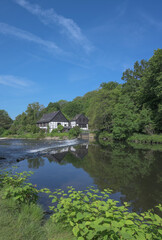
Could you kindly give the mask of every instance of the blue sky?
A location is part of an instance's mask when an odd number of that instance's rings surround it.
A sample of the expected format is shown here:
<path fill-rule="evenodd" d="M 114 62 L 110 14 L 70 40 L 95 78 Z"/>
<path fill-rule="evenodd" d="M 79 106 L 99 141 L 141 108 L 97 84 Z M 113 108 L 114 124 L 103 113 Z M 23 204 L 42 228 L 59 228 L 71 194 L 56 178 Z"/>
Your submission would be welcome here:
<path fill-rule="evenodd" d="M 82 96 L 87 92 L 97 89 L 102 82 L 114 81 L 121 82 L 122 72 L 127 68 L 131 68 L 136 60 L 148 59 L 153 55 L 153 51 L 162 47 L 162 13 L 161 15 L 162 4 L 162 0 L 137 0 L 135 1 L 125 0 L 39 0 L 0 0 L 0 109 L 5 109 L 12 118 L 26 110 L 28 104 L 37 101 L 45 106 L 50 102 L 54 102 L 63 99 L 70 101 L 78 96 Z"/>

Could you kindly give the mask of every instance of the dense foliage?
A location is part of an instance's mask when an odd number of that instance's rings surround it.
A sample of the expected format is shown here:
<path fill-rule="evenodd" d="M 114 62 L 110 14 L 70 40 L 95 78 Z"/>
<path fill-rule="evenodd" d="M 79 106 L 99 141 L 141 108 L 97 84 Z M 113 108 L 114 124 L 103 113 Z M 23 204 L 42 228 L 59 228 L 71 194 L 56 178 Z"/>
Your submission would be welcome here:
<path fill-rule="evenodd" d="M 123 206 L 118 206 L 118 202 L 109 198 L 109 194 L 113 191 L 106 189 L 101 192 L 92 187 L 84 191 L 77 191 L 72 187 L 70 187 L 67 193 L 59 189 L 52 193 L 47 188 L 39 190 L 39 192 L 51 193 L 50 197 L 52 197 L 52 201 L 56 205 L 50 207 L 53 212 L 51 218 L 53 225 L 53 229 L 56 224 L 61 223 L 62 226 L 70 228 L 76 239 L 80 240 L 101 239 L 124 239 L 122 240 L 131 239 L 161 239 L 162 233 L 161 227 L 162 227 L 162 218 L 156 214 L 151 210 L 147 212 L 139 214 L 129 212 L 127 208 L 128 204 L 125 202 Z M 26 182 L 27 173 L 14 174 L 14 176 L 3 173 L 0 177 L 0 188 L 1 192 L 0 199 L 9 199 L 13 201 L 15 205 L 15 212 L 16 216 L 18 208 L 21 215 L 23 208 L 23 218 L 20 214 L 19 218 L 17 230 L 19 233 L 21 231 L 22 236 L 26 235 L 26 240 L 31 234 L 29 231 L 29 222 L 24 229 L 22 222 L 25 226 L 29 219 L 32 223 L 30 229 L 35 232 L 37 228 L 35 230 L 35 223 L 42 233 L 45 239 L 54 239 L 52 238 L 47 238 L 45 228 L 41 229 L 41 218 L 43 218 L 42 212 L 38 206 L 34 205 L 37 196 L 38 190 L 36 190 L 31 193 L 31 189 L 33 186 Z M 24 190 L 26 186 L 26 196 L 30 201 L 25 200 Z M 6 189 L 10 189 L 8 192 L 11 194 L 6 194 Z M 161 212 L 162 209 L 161 204 L 158 207 Z M 13 211 L 11 207 L 8 214 Z M 4 225 L 2 225 L 2 230 L 5 230 Z M 34 234 L 31 239 L 36 239 Z M 37 239 L 42 236 L 38 234 Z M 66 240 L 69 237 L 64 236 Z M 15 185 L 17 190 L 15 192 Z"/>
<path fill-rule="evenodd" d="M 62 224 L 58 225 L 52 223 L 51 219 L 45 220 L 45 216 L 44 211 L 36 202 L 38 198 L 38 190 L 30 183 L 26 182 L 27 178 L 32 174 L 26 172 L 13 174 L 5 172 L 1 172 L 0 175 L 0 226 L 0 240 L 30 240 L 28 239 L 37 240 L 50 240 L 54 239 L 63 240 L 70 240 L 74 239 L 70 228 L 66 229 Z"/>
<path fill-rule="evenodd" d="M 3 134 L 4 131 L 10 128 L 13 121 L 12 120 L 9 116 L 7 112 L 4 110 L 0 110 L 0 135 Z"/>
<path fill-rule="evenodd" d="M 62 222 L 67 226 L 71 225 L 74 236 L 76 236 L 78 240 L 85 240 L 102 239 L 100 240 L 117 239 L 161 239 L 162 233 L 161 227 L 162 225 L 162 219 L 157 215 L 150 211 L 141 214 L 133 213 L 128 212 L 127 208 L 129 205 L 125 201 L 124 206 L 118 206 L 118 201 L 115 201 L 109 198 L 109 195 L 112 191 L 108 189 L 105 189 L 101 192 L 93 188 L 83 191 L 77 191 L 73 188 L 69 187 L 70 190 L 66 193 L 60 189 L 53 193 L 53 195 L 49 195 L 53 198 L 52 202 L 55 203 L 57 202 L 57 207 L 50 207 L 54 212 L 52 219 L 54 223 Z M 162 208 L 159 204 L 158 208 L 162 211 Z"/>
<path fill-rule="evenodd" d="M 122 79 L 125 83 L 119 84 L 116 82 L 112 82 L 102 83 L 97 91 L 88 92 L 82 97 L 76 97 L 73 101 L 69 102 L 65 100 L 61 100 L 57 102 L 50 102 L 46 108 L 45 108 L 37 103 L 29 104 L 27 109 L 27 111 L 16 117 L 16 119 L 9 130 L 9 134 L 20 134 L 24 132 L 28 133 L 29 132 L 35 133 L 40 130 L 36 126 L 36 121 L 45 113 L 61 110 L 70 121 L 76 114 L 83 113 L 89 118 L 89 125 L 90 129 L 100 131 L 100 132 L 105 131 L 112 134 L 114 139 L 121 140 L 126 139 L 134 133 L 147 134 L 147 135 L 158 134 L 162 132 L 162 49 L 157 49 L 152 57 L 147 62 L 146 60 L 136 61 L 134 65 L 133 69 L 127 69 L 123 72 Z"/>

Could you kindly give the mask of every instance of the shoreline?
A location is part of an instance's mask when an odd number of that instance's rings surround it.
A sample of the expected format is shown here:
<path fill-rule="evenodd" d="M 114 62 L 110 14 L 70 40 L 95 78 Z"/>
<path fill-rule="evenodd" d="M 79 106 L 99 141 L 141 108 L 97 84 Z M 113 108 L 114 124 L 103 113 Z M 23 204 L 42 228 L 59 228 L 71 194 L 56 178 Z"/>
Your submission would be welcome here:
<path fill-rule="evenodd" d="M 29 139 L 30 140 L 44 140 L 42 139 L 47 140 L 69 140 L 78 139 L 80 138 L 73 138 L 69 139 L 69 138 L 65 136 L 66 137 L 62 137 L 62 139 L 61 138 L 56 136 L 57 137 L 50 137 L 38 138 L 40 139 L 36 138 L 23 138 L 19 137 L 21 138 L 15 137 L 16 138 L 12 137 L 0 137 L 0 140 L 12 140 L 16 139 L 25 140 Z"/>

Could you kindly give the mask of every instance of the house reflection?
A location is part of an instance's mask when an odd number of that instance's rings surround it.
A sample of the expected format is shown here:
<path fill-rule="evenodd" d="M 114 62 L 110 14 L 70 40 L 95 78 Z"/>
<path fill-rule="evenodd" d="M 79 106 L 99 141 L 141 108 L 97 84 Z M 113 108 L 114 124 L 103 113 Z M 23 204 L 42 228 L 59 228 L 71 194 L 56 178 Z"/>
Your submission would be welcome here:
<path fill-rule="evenodd" d="M 62 148 L 58 150 L 54 150 L 49 153 L 51 154 L 47 154 L 46 157 L 48 158 L 49 162 L 55 162 L 60 163 L 60 164 L 64 162 L 64 163 L 66 162 L 67 164 L 67 159 L 70 154 L 71 155 L 75 156 L 77 161 L 77 159 L 83 159 L 88 153 L 88 144 L 84 144 L 86 145 L 73 146 Z M 66 161 L 63 160 L 65 160 L 66 158 Z"/>
<path fill-rule="evenodd" d="M 88 153 L 88 144 L 84 144 L 84 145 L 75 146 L 71 146 L 57 149 L 51 151 L 43 157 L 41 156 L 36 158 L 30 159 L 28 159 L 28 168 L 38 169 L 39 167 L 43 167 L 45 163 L 45 159 L 48 159 L 49 162 L 56 162 L 62 165 L 63 164 L 67 164 L 70 156 L 73 158 L 73 156 L 77 159 L 75 160 L 83 159 Z"/>

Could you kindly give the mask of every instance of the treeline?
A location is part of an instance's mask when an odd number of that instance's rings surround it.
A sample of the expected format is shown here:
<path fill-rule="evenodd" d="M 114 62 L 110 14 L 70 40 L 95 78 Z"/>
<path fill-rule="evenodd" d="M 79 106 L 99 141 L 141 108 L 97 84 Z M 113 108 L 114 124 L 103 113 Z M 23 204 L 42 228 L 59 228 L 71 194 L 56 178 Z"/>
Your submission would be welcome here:
<path fill-rule="evenodd" d="M 128 69 L 123 72 L 122 79 L 125 83 L 121 84 L 114 82 L 102 83 L 98 89 L 87 93 L 82 97 L 76 97 L 73 101 L 69 102 L 65 100 L 61 100 L 53 103 L 51 101 L 46 108 L 38 103 L 33 103 L 28 105 L 27 110 L 20 115 L 17 116 L 14 122 L 10 122 L 10 126 L 7 131 L 0 123 L 0 127 L 5 130 L 2 134 L 20 134 L 26 132 L 34 133 L 40 131 L 36 126 L 36 121 L 45 113 L 61 110 L 63 113 L 69 120 L 79 113 L 84 113 L 89 119 L 89 128 L 101 132 L 105 131 L 112 134 L 113 138 L 119 140 L 126 139 L 134 133 L 147 134 L 158 134 L 162 132 L 162 49 L 155 50 L 153 55 L 147 62 L 146 60 L 136 61 L 134 65 L 133 69 Z"/>

